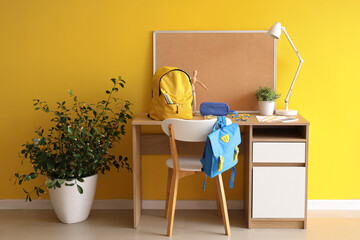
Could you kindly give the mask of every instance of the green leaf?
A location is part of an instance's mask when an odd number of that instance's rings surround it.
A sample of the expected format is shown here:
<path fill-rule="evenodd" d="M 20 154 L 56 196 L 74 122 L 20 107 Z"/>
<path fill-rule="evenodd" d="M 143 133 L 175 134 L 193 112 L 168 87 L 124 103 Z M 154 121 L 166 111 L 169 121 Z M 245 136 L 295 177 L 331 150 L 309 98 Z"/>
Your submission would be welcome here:
<path fill-rule="evenodd" d="M 83 194 L 83 190 L 81 186 L 77 185 L 77 189 L 80 194 Z"/>
<path fill-rule="evenodd" d="M 80 177 L 79 177 L 76 179 L 80 182 L 84 182 L 84 179 Z"/>
<path fill-rule="evenodd" d="M 115 84 L 116 83 L 116 79 L 114 78 L 112 78 L 111 81 Z"/>
<path fill-rule="evenodd" d="M 30 175 L 29 175 L 31 178 L 32 179 L 36 178 L 38 175 L 35 173 L 30 173 Z"/>
<path fill-rule="evenodd" d="M 65 183 L 65 186 L 74 186 L 75 184 L 76 183 L 72 183 L 68 184 L 70 183 Z"/>
<path fill-rule="evenodd" d="M 72 97 L 73 95 L 73 94 L 72 90 L 69 89 L 68 92 Z"/>
<path fill-rule="evenodd" d="M 72 136 L 74 133 L 74 129 L 72 127 L 68 127 L 68 131 Z"/>
<path fill-rule="evenodd" d="M 54 187 L 54 182 L 51 180 L 47 180 L 46 182 L 46 186 L 50 189 Z"/>

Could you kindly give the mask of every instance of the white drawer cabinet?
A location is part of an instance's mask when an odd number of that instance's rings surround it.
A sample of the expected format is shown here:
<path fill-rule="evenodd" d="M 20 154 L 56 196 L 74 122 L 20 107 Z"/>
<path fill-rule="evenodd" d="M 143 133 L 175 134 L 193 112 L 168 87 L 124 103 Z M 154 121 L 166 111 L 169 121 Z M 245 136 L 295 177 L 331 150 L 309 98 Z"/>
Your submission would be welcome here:
<path fill-rule="evenodd" d="M 306 176 L 306 171 L 305 167 L 253 167 L 253 175 L 252 218 L 305 218 L 305 206 L 306 182 L 305 180 Z"/>
<path fill-rule="evenodd" d="M 248 188 L 244 188 L 244 206 L 248 220 L 248 228 L 284 228 L 307 229 L 307 181 L 309 130 L 309 123 L 305 120 L 300 121 L 292 123 L 259 123 L 244 129 L 244 133 L 250 137 L 249 141 L 245 142 L 248 152 L 245 151 L 245 180 Z"/>
<path fill-rule="evenodd" d="M 253 162 L 258 163 L 305 163 L 305 143 L 299 142 L 294 143 L 288 142 L 253 142 Z"/>

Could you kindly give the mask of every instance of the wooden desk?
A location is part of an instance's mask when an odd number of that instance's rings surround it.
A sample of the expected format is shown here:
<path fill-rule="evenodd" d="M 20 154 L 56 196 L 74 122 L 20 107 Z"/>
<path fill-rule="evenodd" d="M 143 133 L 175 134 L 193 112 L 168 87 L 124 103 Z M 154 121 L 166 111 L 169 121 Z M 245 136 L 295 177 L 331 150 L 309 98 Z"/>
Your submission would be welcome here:
<path fill-rule="evenodd" d="M 243 127 L 241 149 L 240 154 L 244 154 L 244 208 L 249 228 L 293 228 L 306 229 L 307 215 L 307 182 L 309 127 L 309 122 L 301 116 L 296 116 L 300 121 L 286 123 L 258 122 L 255 114 L 250 114 L 249 122 L 235 121 L 238 125 Z M 155 121 L 148 118 L 144 112 L 136 115 L 132 122 L 133 142 L 133 194 L 134 228 L 138 227 L 141 214 L 142 203 L 141 154 L 170 154 L 169 141 L 165 134 L 141 134 L 141 126 L 160 126 L 162 121 Z M 187 154 L 202 153 L 204 144 L 177 142 L 178 151 Z M 200 116 L 194 116 L 194 119 L 204 119 Z"/>

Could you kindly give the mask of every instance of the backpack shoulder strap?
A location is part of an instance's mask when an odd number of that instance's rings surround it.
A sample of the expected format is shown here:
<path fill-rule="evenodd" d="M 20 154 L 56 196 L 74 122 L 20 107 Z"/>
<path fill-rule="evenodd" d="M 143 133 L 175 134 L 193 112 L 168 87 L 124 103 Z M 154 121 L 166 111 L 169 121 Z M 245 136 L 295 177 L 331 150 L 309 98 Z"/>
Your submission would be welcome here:
<path fill-rule="evenodd" d="M 203 191 L 205 191 L 205 187 L 207 178 L 207 174 L 205 174 L 205 178 L 203 184 L 203 189 L 202 187 Z"/>
<path fill-rule="evenodd" d="M 219 127 L 217 128 L 222 128 L 226 126 L 226 117 L 224 116 L 218 116 L 217 119 L 217 123 L 216 121 L 213 127 L 213 131 L 215 131 L 217 126 Z"/>
<path fill-rule="evenodd" d="M 222 127 L 225 127 L 226 125 L 226 116 L 220 116 L 222 124 Z"/>
<path fill-rule="evenodd" d="M 232 168 L 230 180 L 229 187 L 230 188 L 232 189 L 233 187 L 235 175 L 236 170 L 235 166 Z"/>

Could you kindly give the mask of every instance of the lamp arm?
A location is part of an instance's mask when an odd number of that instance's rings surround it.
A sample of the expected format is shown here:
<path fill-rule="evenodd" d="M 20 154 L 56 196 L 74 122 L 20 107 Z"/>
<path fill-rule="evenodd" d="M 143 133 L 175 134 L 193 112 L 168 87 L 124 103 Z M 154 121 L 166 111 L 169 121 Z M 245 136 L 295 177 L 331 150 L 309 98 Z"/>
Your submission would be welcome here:
<path fill-rule="evenodd" d="M 294 84 L 299 72 L 301 67 L 303 63 L 304 62 L 296 48 L 290 38 L 285 29 L 285 27 L 282 27 L 282 30 L 286 36 L 291 45 L 296 53 L 298 57 L 300 62 L 296 72 L 294 78 L 290 87 L 289 91 L 285 100 L 285 110 L 288 110 L 288 106 L 289 100 Z"/>

